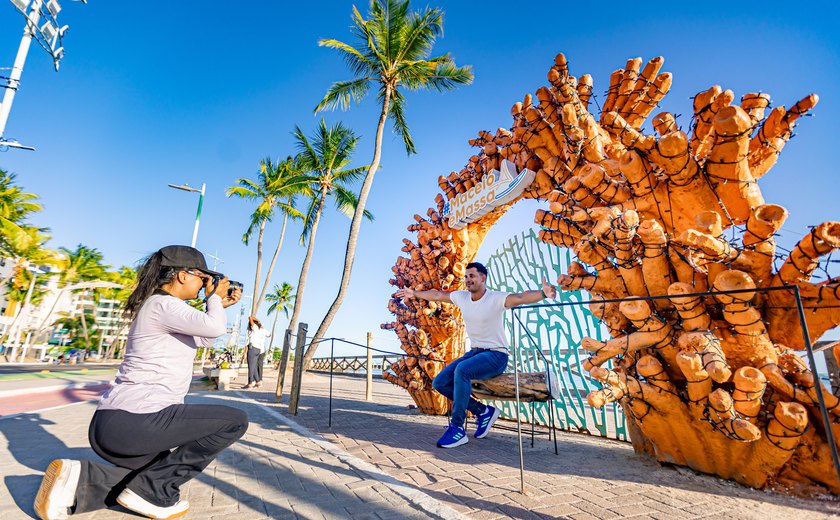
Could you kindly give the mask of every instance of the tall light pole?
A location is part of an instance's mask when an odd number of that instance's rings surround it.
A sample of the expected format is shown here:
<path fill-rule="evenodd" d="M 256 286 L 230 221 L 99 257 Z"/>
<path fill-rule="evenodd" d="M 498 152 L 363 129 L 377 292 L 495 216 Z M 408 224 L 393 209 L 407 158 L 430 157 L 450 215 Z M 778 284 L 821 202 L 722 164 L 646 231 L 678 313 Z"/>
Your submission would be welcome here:
<path fill-rule="evenodd" d="M 192 239 L 191 246 L 194 247 L 196 246 L 197 237 L 203 200 L 205 193 L 206 184 L 202 183 L 201 189 L 193 188 L 186 184 L 180 185 L 168 184 L 169 187 L 185 191 L 199 193 L 199 199 L 198 206 Z"/>
<path fill-rule="evenodd" d="M 58 0 L 10 0 L 14 7 L 24 16 L 26 21 L 20 45 L 9 77 L 0 79 L 5 80 L 5 84 L 1 85 L 5 90 L 0 107 L 0 150 L 9 147 L 30 150 L 34 150 L 33 147 L 23 145 L 15 140 L 7 140 L 3 137 L 14 97 L 19 87 L 23 68 L 31 43 L 33 39 L 52 57 L 55 69 L 58 72 L 60 61 L 64 55 L 62 39 L 69 26 L 59 26 L 56 18 L 61 9 Z M 38 26 L 42 16 L 46 21 L 42 26 Z M 78 0 L 85 4 L 87 0 Z"/>

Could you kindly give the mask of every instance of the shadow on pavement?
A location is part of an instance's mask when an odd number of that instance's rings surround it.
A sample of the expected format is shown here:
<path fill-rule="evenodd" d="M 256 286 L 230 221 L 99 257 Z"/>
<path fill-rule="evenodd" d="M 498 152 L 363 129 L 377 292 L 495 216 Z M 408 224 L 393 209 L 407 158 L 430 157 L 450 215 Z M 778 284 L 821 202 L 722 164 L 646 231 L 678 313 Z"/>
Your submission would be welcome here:
<path fill-rule="evenodd" d="M 467 445 L 447 451 L 436 447 L 436 440 L 443 432 L 445 418 L 425 416 L 402 405 L 363 401 L 363 392 L 353 390 L 352 394 L 361 394 L 359 400 L 340 397 L 342 391 L 334 392 L 332 400 L 332 428 L 328 427 L 329 396 L 301 394 L 299 413 L 294 419 L 313 431 L 329 438 L 338 436 L 352 439 L 361 445 L 366 444 L 411 452 L 419 452 L 430 461 L 436 460 L 471 465 L 478 462 L 499 464 L 512 468 L 519 468 L 517 434 L 496 430 L 485 439 L 478 440 L 471 438 Z M 816 511 L 838 513 L 837 501 L 814 499 L 802 499 L 757 490 L 729 481 L 724 481 L 681 468 L 679 472 L 692 472 L 689 476 L 679 473 L 672 466 L 637 456 L 628 443 L 579 434 L 558 431 L 559 456 L 555 456 L 552 442 L 538 436 L 534 448 L 530 448 L 530 437 L 526 436 L 523 424 L 523 441 L 526 482 L 536 473 L 655 485 L 724 496 L 738 496 L 761 502 L 790 506 L 796 500 L 796 506 Z M 414 485 L 418 489 L 444 502 L 453 500 L 450 492 L 433 492 Z M 397 477 L 401 468 L 384 468 Z M 276 408 L 287 416 L 286 406 Z M 406 484 L 413 485 L 411 481 L 403 479 Z M 260 396 L 265 403 L 270 399 Z"/>

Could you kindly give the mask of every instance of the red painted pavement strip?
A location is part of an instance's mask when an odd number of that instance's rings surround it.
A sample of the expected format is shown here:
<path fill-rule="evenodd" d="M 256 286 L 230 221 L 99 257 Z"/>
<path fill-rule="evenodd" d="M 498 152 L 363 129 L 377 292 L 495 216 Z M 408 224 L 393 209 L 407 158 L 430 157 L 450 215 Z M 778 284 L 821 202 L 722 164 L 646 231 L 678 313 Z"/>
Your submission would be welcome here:
<path fill-rule="evenodd" d="M 0 398 L 0 417 L 20 413 L 25 413 L 58 406 L 80 402 L 96 400 L 109 387 L 110 383 L 78 388 L 59 389 L 54 391 L 20 395 Z"/>

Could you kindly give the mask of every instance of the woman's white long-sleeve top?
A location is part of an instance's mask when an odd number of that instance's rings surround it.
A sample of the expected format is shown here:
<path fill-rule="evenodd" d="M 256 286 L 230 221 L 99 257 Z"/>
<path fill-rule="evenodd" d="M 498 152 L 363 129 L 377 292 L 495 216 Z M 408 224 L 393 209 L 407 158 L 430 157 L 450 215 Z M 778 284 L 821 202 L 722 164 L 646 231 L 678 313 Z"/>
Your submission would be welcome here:
<path fill-rule="evenodd" d="M 206 312 L 199 311 L 180 299 L 167 294 L 155 293 L 143 303 L 129 330 L 124 360 L 118 370 L 113 386 L 104 393 L 99 404 L 99 409 L 117 409 L 135 413 L 153 413 L 174 404 L 182 404 L 191 383 L 196 347 L 211 347 L 214 339 L 226 333 L 226 317 L 220 296 L 214 295 L 208 299 Z"/>

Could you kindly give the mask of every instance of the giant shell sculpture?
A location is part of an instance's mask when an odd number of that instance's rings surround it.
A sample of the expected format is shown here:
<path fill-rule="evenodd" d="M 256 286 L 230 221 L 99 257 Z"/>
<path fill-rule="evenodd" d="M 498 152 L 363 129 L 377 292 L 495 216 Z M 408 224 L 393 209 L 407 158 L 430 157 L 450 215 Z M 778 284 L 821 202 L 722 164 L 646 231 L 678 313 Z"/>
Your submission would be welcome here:
<path fill-rule="evenodd" d="M 594 298 L 590 308 L 611 331 L 612 340 L 584 339 L 580 347 L 592 352 L 584 367 L 603 387 L 587 396 L 593 407 L 619 401 L 625 413 L 635 451 L 758 488 L 772 487 L 802 494 L 828 491 L 840 495 L 840 483 L 832 465 L 827 434 L 840 441 L 840 400 L 823 388 L 833 430 L 825 430 L 817 403 L 817 379 L 795 351 L 806 348 L 792 291 L 759 292 L 751 289 L 787 285 L 799 286 L 811 341 L 840 323 L 840 278 L 811 283 L 821 258 L 840 247 L 840 222 L 825 222 L 811 229 L 775 271 L 776 247 L 774 236 L 788 216 L 787 209 L 764 201 L 757 181 L 773 167 L 799 118 L 818 103 L 813 93 L 790 107 L 771 107 L 768 94 L 747 92 L 736 104 L 734 92 L 714 86 L 695 95 L 689 132 L 679 129 L 674 116 L 666 111 L 652 116 L 652 135 L 641 128 L 671 87 L 672 75 L 662 71 L 663 58 L 627 60 L 626 66 L 613 72 L 600 114 L 592 114 L 592 77 L 571 75 L 564 55 L 559 53 L 548 73 L 548 84 L 512 106 L 513 127 L 480 134 L 469 142 L 479 149 L 463 169 L 437 179 L 442 191 L 425 215 L 416 215 L 408 230 L 417 234 L 405 240 L 390 283 L 400 288 L 455 290 L 490 228 L 517 199 L 473 209 L 474 215 L 453 214 L 452 207 L 460 198 L 473 197 L 510 161 L 518 172 L 529 170 L 536 175 L 520 196 L 547 202 L 535 215 L 542 241 L 572 249 L 578 259 L 557 282 L 565 290 L 587 290 Z M 431 381 L 447 362 L 462 354 L 465 340 L 458 309 L 449 304 L 391 299 L 388 305 L 396 320 L 382 326 L 396 332 L 408 356 L 383 377 L 407 389 L 424 413 L 445 414 L 448 403 L 432 389 Z M 646 296 L 671 296 L 667 299 L 611 301 Z"/>

